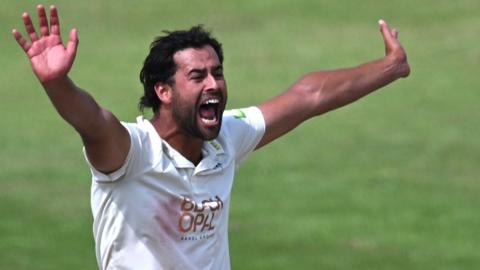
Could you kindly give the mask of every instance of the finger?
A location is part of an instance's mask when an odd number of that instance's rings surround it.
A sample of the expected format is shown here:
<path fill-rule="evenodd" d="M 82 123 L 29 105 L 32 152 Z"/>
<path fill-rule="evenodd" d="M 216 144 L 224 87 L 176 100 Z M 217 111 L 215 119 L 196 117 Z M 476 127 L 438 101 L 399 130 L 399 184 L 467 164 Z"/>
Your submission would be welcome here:
<path fill-rule="evenodd" d="M 22 14 L 23 21 L 28 35 L 29 35 L 31 41 L 33 42 L 39 39 L 35 31 L 35 29 L 30 18 L 29 14 L 25 12 L 25 13 Z"/>
<path fill-rule="evenodd" d="M 56 35 L 60 35 L 60 28 L 58 14 L 56 7 L 53 5 L 51 6 L 50 7 L 50 26 L 51 34 Z"/>
<path fill-rule="evenodd" d="M 40 32 L 42 36 L 48 36 L 49 34 L 48 21 L 46 15 L 45 9 L 42 5 L 38 5 L 37 8 L 38 15 L 39 19 L 39 22 Z"/>
<path fill-rule="evenodd" d="M 392 36 L 396 37 L 394 38 L 398 40 L 398 37 L 399 33 L 397 29 L 393 29 L 391 33 L 392 33 Z"/>
<path fill-rule="evenodd" d="M 385 41 L 386 42 L 392 39 L 392 35 L 391 31 L 387 23 L 382 19 L 381 18 L 378 22 L 380 29 L 380 30 Z"/>
<path fill-rule="evenodd" d="M 379 21 L 380 31 L 381 31 L 384 41 L 386 52 L 387 54 L 395 47 L 397 42 L 398 42 L 395 37 L 393 32 L 389 27 L 387 23 L 382 19 L 380 20 Z"/>
<path fill-rule="evenodd" d="M 21 46 L 23 50 L 27 53 L 31 46 L 23 37 L 18 31 L 17 29 L 13 29 L 12 32 L 13 35 L 19 45 Z"/>
<path fill-rule="evenodd" d="M 70 31 L 69 38 L 69 39 L 66 50 L 67 50 L 67 53 L 74 57 L 75 57 L 79 41 L 78 38 L 77 30 L 74 28 Z"/>

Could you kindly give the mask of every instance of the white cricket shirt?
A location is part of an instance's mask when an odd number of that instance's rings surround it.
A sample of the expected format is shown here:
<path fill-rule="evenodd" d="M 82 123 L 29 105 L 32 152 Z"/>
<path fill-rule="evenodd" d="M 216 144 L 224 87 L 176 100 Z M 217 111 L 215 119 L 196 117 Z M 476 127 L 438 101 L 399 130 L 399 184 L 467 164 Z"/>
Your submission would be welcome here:
<path fill-rule="evenodd" d="M 264 134 L 265 124 L 261 111 L 256 106 L 244 109 L 225 111 L 222 126 L 218 137 L 211 141 L 205 141 L 202 148 L 203 158 L 197 167 L 159 137 L 155 129 L 150 122 L 142 117 L 137 117 L 137 123 L 123 123 L 130 133 L 131 141 L 131 148 L 124 164 L 120 169 L 108 175 L 99 172 L 90 165 L 93 177 L 91 195 L 91 203 L 94 220 L 93 228 L 96 247 L 96 255 L 100 269 L 111 269 L 172 270 L 202 269 L 223 270 L 230 269 L 228 241 L 228 222 L 230 195 L 236 168 L 255 148 Z"/>

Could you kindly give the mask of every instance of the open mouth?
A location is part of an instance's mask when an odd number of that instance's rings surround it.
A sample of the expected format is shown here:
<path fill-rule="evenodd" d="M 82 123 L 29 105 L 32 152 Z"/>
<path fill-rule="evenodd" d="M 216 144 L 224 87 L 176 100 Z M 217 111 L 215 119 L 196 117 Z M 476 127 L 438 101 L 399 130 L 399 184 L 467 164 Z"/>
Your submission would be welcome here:
<path fill-rule="evenodd" d="M 220 99 L 215 97 L 213 98 L 209 98 L 205 100 L 200 104 L 199 108 L 199 112 L 200 120 L 205 124 L 209 126 L 216 125 L 218 122 L 219 115 L 218 115 L 220 103 Z"/>

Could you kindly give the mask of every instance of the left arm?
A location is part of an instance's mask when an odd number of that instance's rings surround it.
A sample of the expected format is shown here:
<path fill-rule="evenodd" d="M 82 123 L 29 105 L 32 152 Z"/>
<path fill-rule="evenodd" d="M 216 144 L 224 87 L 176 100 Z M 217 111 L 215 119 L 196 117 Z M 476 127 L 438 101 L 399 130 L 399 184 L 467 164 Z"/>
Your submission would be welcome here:
<path fill-rule="evenodd" d="M 266 129 L 264 136 L 258 145 L 257 149 L 267 144 L 288 132 L 304 121 L 313 117 L 348 104 L 402 77 L 407 77 L 410 72 L 406 54 L 398 39 L 398 32 L 391 29 L 382 19 L 379 23 L 385 46 L 386 54 L 384 58 L 366 63 L 356 67 L 329 71 L 319 71 L 306 74 L 296 82 L 285 92 L 259 105 L 265 119 Z"/>

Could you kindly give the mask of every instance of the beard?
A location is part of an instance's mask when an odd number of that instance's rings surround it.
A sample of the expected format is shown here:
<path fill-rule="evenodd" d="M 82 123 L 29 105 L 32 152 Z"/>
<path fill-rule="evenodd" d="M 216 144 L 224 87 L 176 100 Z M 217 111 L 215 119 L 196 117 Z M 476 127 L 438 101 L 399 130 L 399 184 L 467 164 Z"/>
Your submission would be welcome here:
<path fill-rule="evenodd" d="M 217 127 L 213 128 L 204 128 L 199 125 L 198 102 L 201 96 L 194 102 L 190 102 L 183 100 L 179 93 L 177 89 L 173 89 L 173 101 L 172 114 L 173 118 L 183 132 L 190 136 L 204 140 L 213 140 L 218 136 L 220 129 L 222 121 L 222 117 L 223 111 L 219 112 L 219 123 Z"/>

